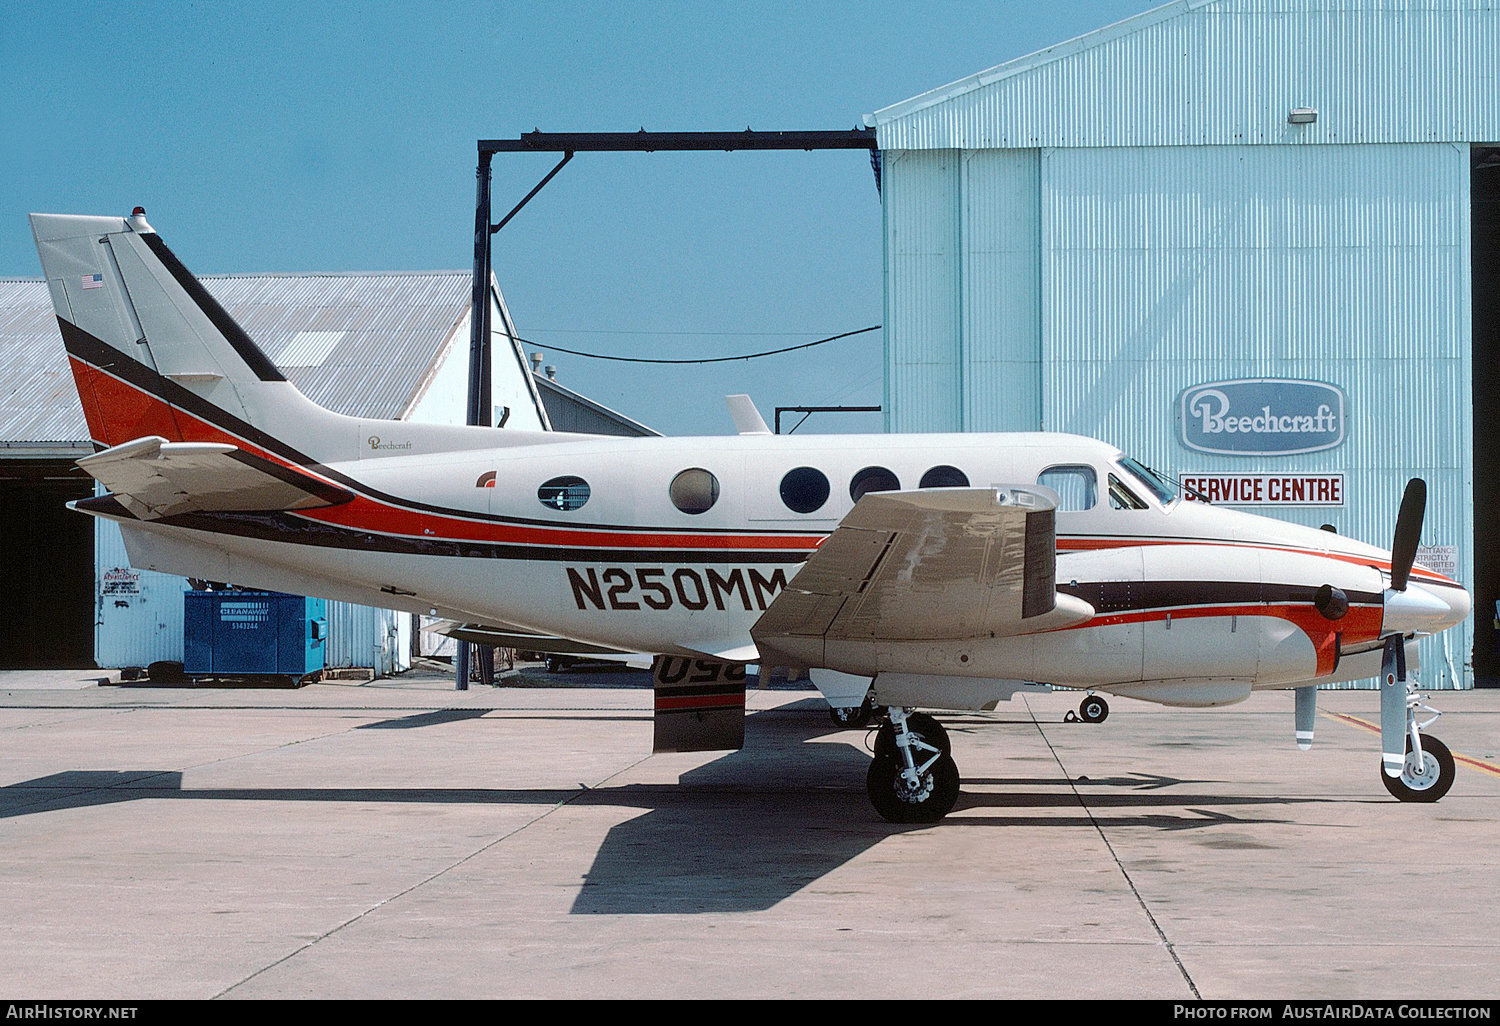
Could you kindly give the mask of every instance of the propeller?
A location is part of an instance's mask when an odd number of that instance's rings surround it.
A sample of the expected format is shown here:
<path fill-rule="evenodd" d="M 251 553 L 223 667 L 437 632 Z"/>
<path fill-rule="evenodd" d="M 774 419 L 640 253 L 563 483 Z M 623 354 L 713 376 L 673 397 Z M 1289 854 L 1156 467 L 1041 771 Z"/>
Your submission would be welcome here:
<path fill-rule="evenodd" d="M 1403 632 L 1399 631 L 1385 636 L 1382 662 L 1381 697 L 1382 768 L 1386 777 L 1398 777 L 1403 769 L 1408 730 L 1406 653 Z M 1408 481 L 1399 510 L 1391 551 L 1390 592 L 1399 593 L 1399 597 L 1387 593 L 1383 629 L 1387 629 L 1393 613 L 1411 603 L 1405 595 L 1420 536 L 1425 509 L 1426 495 L 1425 480 L 1415 478 Z M 1420 587 L 1413 597 L 1420 600 Z"/>
<path fill-rule="evenodd" d="M 1426 486 L 1424 479 L 1414 478 L 1407 483 L 1399 511 L 1391 551 L 1391 590 L 1402 593 L 1406 590 L 1410 571 L 1416 556 L 1425 512 Z"/>

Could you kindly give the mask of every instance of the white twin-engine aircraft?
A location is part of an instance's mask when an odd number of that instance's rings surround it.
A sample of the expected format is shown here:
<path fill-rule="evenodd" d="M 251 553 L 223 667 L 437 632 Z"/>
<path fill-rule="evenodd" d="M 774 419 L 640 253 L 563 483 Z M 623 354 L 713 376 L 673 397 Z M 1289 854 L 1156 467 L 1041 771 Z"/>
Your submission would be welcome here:
<path fill-rule="evenodd" d="M 702 438 L 625 438 L 365 420 L 327 412 L 300 394 L 162 242 L 139 210 L 129 218 L 32 215 L 32 227 L 91 435 L 102 450 L 78 462 L 110 492 L 73 506 L 120 523 L 132 565 L 181 575 L 438 615 L 505 635 L 524 648 L 655 655 L 657 750 L 737 749 L 743 742 L 745 664 L 804 668 L 847 722 L 883 714 L 866 786 L 877 811 L 892 822 L 935 822 L 955 806 L 960 779 L 941 725 L 916 709 L 984 709 L 1028 686 L 1085 689 L 1084 719 L 1106 715 L 1102 692 L 1186 707 L 1233 703 L 1257 689 L 1296 688 L 1296 739 L 1305 747 L 1313 735 L 1315 684 L 1381 676 L 1382 780 L 1400 800 L 1435 801 L 1452 785 L 1453 757 L 1418 721 L 1419 698 L 1406 674 L 1416 638 L 1460 623 L 1471 607 L 1463 586 L 1414 564 L 1426 486 L 1408 484 L 1391 552 L 1329 533 L 1183 500 L 1161 476 L 1098 440 L 1054 433 L 773 437 L 747 399 L 730 403 L 740 435 Z"/>

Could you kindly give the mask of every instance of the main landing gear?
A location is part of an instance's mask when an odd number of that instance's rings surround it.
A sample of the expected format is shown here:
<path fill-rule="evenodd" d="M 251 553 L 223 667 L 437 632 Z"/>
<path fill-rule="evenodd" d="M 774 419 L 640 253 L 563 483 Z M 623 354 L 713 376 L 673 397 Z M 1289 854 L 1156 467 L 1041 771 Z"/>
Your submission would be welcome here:
<path fill-rule="evenodd" d="M 939 821 L 955 806 L 959 793 L 959 773 L 949 751 L 950 744 L 946 731 L 930 716 L 894 706 L 889 708 L 889 721 L 877 733 L 874 756 L 867 775 L 867 791 L 875 808 L 885 820 L 895 823 L 930 823 Z"/>
<path fill-rule="evenodd" d="M 1081 701 L 1077 714 L 1070 711 L 1064 717 L 1064 722 L 1084 722 L 1094 724 L 1105 722 L 1109 714 L 1109 707 L 1107 701 L 1101 696 L 1090 693 Z"/>

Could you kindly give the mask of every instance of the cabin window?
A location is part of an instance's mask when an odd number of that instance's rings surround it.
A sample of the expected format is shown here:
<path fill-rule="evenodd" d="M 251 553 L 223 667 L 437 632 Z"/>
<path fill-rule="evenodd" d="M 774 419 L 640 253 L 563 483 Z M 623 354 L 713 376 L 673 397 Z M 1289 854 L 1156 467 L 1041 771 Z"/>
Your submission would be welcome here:
<path fill-rule="evenodd" d="M 696 515 L 708 511 L 716 502 L 720 493 L 720 485 L 714 474 L 702 468 L 690 468 L 676 475 L 670 485 L 669 494 L 672 502 L 677 509 L 684 513 Z"/>
<path fill-rule="evenodd" d="M 1132 491 L 1115 475 L 1111 473 L 1108 478 L 1111 509 L 1117 509 L 1143 510 L 1149 508 L 1146 502 L 1139 497 Z"/>
<path fill-rule="evenodd" d="M 873 466 L 864 468 L 853 476 L 849 489 L 851 499 L 856 502 L 865 494 L 872 492 L 900 490 L 899 480 L 893 472 L 883 467 Z"/>
<path fill-rule="evenodd" d="M 970 482 L 965 473 L 957 468 L 949 465 L 940 465 L 931 468 L 924 473 L 919 483 L 919 487 L 923 489 L 932 488 L 968 487 Z"/>
<path fill-rule="evenodd" d="M 819 470 L 805 466 L 792 469 L 783 477 L 780 487 L 780 496 L 787 508 L 799 513 L 811 513 L 821 508 L 826 502 L 830 493 L 830 485 L 826 476 Z"/>
<path fill-rule="evenodd" d="M 1037 483 L 1058 493 L 1060 501 L 1058 509 L 1065 512 L 1089 510 L 1097 503 L 1097 478 L 1092 467 L 1081 465 L 1068 465 L 1047 468 L 1039 475 Z"/>
<path fill-rule="evenodd" d="M 571 511 L 579 509 L 587 503 L 591 493 L 589 484 L 581 478 L 574 476 L 561 476 L 549 480 L 538 488 L 538 500 L 545 507 L 562 511 Z"/>

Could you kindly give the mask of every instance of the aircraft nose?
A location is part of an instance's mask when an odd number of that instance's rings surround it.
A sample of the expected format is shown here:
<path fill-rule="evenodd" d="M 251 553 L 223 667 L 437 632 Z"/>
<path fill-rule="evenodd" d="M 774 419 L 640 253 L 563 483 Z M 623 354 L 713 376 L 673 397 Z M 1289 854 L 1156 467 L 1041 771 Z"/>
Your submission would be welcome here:
<path fill-rule="evenodd" d="M 1455 625 L 1467 618 L 1472 608 L 1472 597 L 1466 589 L 1460 588 L 1444 588 L 1442 597 L 1447 601 L 1450 608 L 1450 618 L 1447 625 Z"/>
<path fill-rule="evenodd" d="M 1471 607 L 1471 598 L 1466 590 L 1459 588 L 1431 588 L 1410 582 L 1404 591 L 1384 590 L 1382 634 L 1422 632 L 1437 632 L 1456 625 L 1468 615 Z"/>

